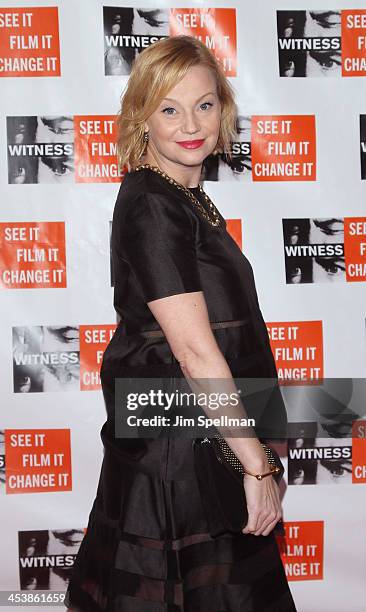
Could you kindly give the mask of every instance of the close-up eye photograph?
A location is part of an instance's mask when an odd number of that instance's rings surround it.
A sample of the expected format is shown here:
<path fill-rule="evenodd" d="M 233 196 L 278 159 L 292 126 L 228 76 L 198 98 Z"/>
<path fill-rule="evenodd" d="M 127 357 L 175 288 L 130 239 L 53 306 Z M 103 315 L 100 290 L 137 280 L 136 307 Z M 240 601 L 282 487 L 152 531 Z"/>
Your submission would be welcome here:
<path fill-rule="evenodd" d="M 0 529 L 4 550 L 0 574 L 0 606 L 9 611 L 16 608 L 72 612 L 364 612 L 366 595 L 362 542 L 366 536 L 366 225 L 364 183 L 366 175 L 366 29 L 366 7 L 360 0 L 304 3 L 300 0 L 211 0 L 111 1 L 93 0 L 0 0 L 1 159 L 0 280 L 1 338 L 0 489 L 2 518 Z"/>

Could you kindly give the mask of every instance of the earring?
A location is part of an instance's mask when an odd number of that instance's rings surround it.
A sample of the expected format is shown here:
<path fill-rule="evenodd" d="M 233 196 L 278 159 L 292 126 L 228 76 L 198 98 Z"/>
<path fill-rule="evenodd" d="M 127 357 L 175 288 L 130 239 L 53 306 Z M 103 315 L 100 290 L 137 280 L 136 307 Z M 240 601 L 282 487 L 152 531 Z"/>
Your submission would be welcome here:
<path fill-rule="evenodd" d="M 149 140 L 149 136 L 148 131 L 145 131 L 144 134 L 143 138 L 144 142 L 148 142 Z"/>

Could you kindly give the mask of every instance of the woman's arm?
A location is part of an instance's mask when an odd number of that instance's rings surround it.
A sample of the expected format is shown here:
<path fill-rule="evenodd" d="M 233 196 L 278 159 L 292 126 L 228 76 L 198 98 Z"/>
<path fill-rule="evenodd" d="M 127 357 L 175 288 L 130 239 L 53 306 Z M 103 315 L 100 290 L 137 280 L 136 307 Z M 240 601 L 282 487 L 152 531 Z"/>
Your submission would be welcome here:
<path fill-rule="evenodd" d="M 219 348 L 211 328 L 206 304 L 203 292 L 199 291 L 170 296 L 149 302 L 148 305 L 164 332 L 173 353 L 179 363 L 184 375 L 187 379 L 226 379 L 225 393 L 237 391 L 232 375 L 226 360 Z M 252 437 L 235 437 L 225 439 L 244 466 L 250 471 L 261 472 L 267 471 L 269 467 L 264 451 L 258 439 L 252 431 Z M 245 407 L 241 407 L 240 416 L 246 417 Z M 207 389 L 201 388 L 202 392 L 210 393 L 209 385 L 207 381 Z"/>
<path fill-rule="evenodd" d="M 198 291 L 169 296 L 148 302 L 149 308 L 165 334 L 171 349 L 189 383 L 189 379 L 226 379 L 225 392 L 237 392 L 234 380 L 227 362 L 219 348 L 210 325 L 206 302 L 202 291 Z M 247 498 L 249 517 L 248 523 L 243 532 L 253 531 L 257 535 L 267 535 L 282 515 L 277 482 L 270 476 L 260 481 L 247 474 L 243 479 Z M 225 439 L 245 468 L 250 472 L 261 473 L 269 470 L 269 465 L 263 449 L 257 437 L 253 433 L 253 437 L 231 437 Z M 242 416 L 246 416 L 245 407 L 242 407 Z M 209 393 L 208 389 L 201 388 L 204 393 Z"/>

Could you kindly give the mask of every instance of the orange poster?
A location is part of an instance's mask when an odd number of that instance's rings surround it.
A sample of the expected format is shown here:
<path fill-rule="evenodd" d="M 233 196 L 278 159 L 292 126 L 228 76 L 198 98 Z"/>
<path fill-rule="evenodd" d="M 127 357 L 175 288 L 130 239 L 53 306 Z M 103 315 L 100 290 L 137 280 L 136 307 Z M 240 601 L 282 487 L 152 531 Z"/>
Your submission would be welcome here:
<path fill-rule="evenodd" d="M 289 522 L 284 522 L 285 535 L 276 535 L 276 539 L 279 547 L 283 563 L 288 581 L 318 580 L 323 580 L 324 546 L 324 521 L 291 521 Z"/>
<path fill-rule="evenodd" d="M 219 62 L 226 76 L 237 76 L 236 60 L 237 52 L 236 27 L 236 8 L 173 8 L 170 13 L 170 25 L 169 32 L 170 36 L 177 36 L 183 34 L 195 37 L 205 44 L 214 55 Z"/>
<path fill-rule="evenodd" d="M 253 181 L 316 181 L 316 132 L 314 115 L 284 115 L 282 116 L 252 116 L 252 134 L 251 138 L 252 162 L 252 175 Z"/>
<path fill-rule="evenodd" d="M 79 325 L 80 335 L 80 386 L 81 390 L 95 390 L 100 389 L 101 384 L 100 377 L 100 369 L 104 351 L 113 336 L 116 326 L 115 324 L 110 324 L 106 325 Z"/>
<path fill-rule="evenodd" d="M 366 483 L 366 421 L 364 420 L 353 421 L 352 428 L 352 483 Z"/>
<path fill-rule="evenodd" d="M 65 222 L 10 222 L 8 223 L 0 223 L 0 259 L 1 287 L 6 289 L 65 288 L 66 282 Z"/>
<path fill-rule="evenodd" d="M 116 140 L 117 136 L 116 131 L 115 116 L 111 115 L 105 115 L 101 116 L 74 116 L 75 138 L 75 182 L 79 183 L 120 182 L 125 173 L 125 169 L 119 167 L 117 159 L 117 155 Z"/>
<path fill-rule="evenodd" d="M 71 455 L 70 440 L 70 429 L 5 429 L 6 483 L 6 494 L 60 491 L 72 491 Z"/>
<path fill-rule="evenodd" d="M 242 223 L 241 219 L 228 219 L 226 220 L 227 226 L 227 230 L 232 237 L 238 245 L 241 251 L 243 247 L 242 242 Z"/>
<path fill-rule="evenodd" d="M 323 376 L 323 344 L 322 321 L 295 321 L 293 322 L 275 322 L 267 323 L 267 327 L 270 339 L 272 351 L 275 359 L 278 372 L 279 381 L 283 384 L 295 384 L 321 380 Z"/>
<path fill-rule="evenodd" d="M 342 50 L 342 76 L 366 76 L 366 9 L 359 9 L 355 10 L 341 10 Z"/>
<path fill-rule="evenodd" d="M 25 8 L 0 8 L 0 77 L 24 77 L 61 76 L 58 13 L 58 7 L 27 7 Z"/>
<path fill-rule="evenodd" d="M 350 282 L 364 282 L 366 279 L 366 217 L 344 217 L 344 250 L 346 269 L 346 280 Z"/>

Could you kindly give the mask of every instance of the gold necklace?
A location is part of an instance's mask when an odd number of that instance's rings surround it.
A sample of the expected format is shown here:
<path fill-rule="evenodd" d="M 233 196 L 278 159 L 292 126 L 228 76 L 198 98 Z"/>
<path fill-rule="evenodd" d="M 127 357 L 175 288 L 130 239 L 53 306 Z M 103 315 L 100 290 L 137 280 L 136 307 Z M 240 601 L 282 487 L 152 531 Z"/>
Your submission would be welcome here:
<path fill-rule="evenodd" d="M 159 168 L 148 163 L 139 165 L 135 169 L 136 172 L 142 169 L 147 168 L 155 172 L 164 178 L 170 183 L 177 187 L 178 189 L 183 191 L 195 205 L 206 220 L 213 226 L 221 226 L 221 220 L 218 211 L 210 198 L 204 191 L 200 184 L 198 185 L 200 193 L 204 196 L 206 202 L 208 203 L 212 217 L 199 200 L 194 195 L 191 191 Z"/>

